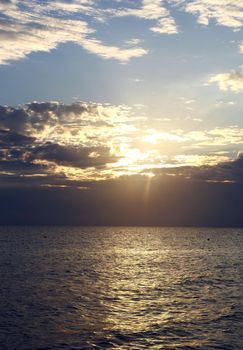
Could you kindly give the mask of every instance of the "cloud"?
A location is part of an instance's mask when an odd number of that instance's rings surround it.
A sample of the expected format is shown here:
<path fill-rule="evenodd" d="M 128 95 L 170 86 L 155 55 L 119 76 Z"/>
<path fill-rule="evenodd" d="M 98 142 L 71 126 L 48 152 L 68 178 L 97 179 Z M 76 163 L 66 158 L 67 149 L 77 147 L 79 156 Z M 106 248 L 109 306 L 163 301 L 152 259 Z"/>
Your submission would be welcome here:
<path fill-rule="evenodd" d="M 159 0 L 155 0 L 152 2 L 148 0 L 142 0 L 141 3 L 141 7 L 133 8 L 127 8 L 129 7 L 124 8 L 117 12 L 118 17 L 119 16 L 134 16 L 139 18 L 156 20 L 161 18 L 167 16 L 169 12 L 168 11 L 163 5 L 163 1 Z"/>
<path fill-rule="evenodd" d="M 230 90 L 236 92 L 243 90 L 243 71 L 242 69 L 238 71 L 234 70 L 228 73 L 222 73 L 212 76 L 209 80 L 210 84 L 214 83 L 218 84 L 219 88 L 224 91 Z"/>
<path fill-rule="evenodd" d="M 177 4 L 182 4 L 185 11 L 197 16 L 199 24 L 208 25 L 210 20 L 214 20 L 217 24 L 231 28 L 235 30 L 240 30 L 243 25 L 243 5 L 242 1 L 238 0 L 234 1 L 222 0 L 195 0 L 187 1 L 173 0 L 171 1 Z"/>
<path fill-rule="evenodd" d="M 51 162 L 53 162 L 58 165 L 62 165 L 70 167 L 80 168 L 82 169 L 92 167 L 96 168 L 105 167 L 106 164 L 115 162 L 118 159 L 114 156 L 111 156 L 109 148 L 105 147 L 93 147 L 75 146 L 54 144 L 50 142 L 48 142 L 30 150 L 27 157 L 28 161 L 32 161 L 41 160 Z"/>
<path fill-rule="evenodd" d="M 20 145 L 24 146 L 26 144 L 32 143 L 36 140 L 34 139 L 36 138 L 23 135 L 17 133 L 12 131 L 0 130 L 0 144 L 3 145 Z"/>
<path fill-rule="evenodd" d="M 2 3 L 2 13 L 0 16 L 0 36 L 1 40 L 0 57 L 0 64 L 5 64 L 12 60 L 17 60 L 25 57 L 33 52 L 48 52 L 55 48 L 62 43 L 72 42 L 81 46 L 89 52 L 107 59 L 115 59 L 122 62 L 126 62 L 132 58 L 144 56 L 148 51 L 136 45 L 126 48 L 115 46 L 110 46 L 95 38 L 96 31 L 89 23 L 87 17 L 97 19 L 101 13 L 96 7 L 94 1 L 74 1 L 70 3 L 58 1 L 54 2 L 48 1 L 45 5 L 41 5 L 38 1 L 33 1 L 30 6 L 29 1 L 16 2 L 15 8 L 6 6 L 6 2 Z M 78 16 L 72 16 L 75 12 Z"/>
<path fill-rule="evenodd" d="M 101 41 L 94 39 L 90 39 L 83 42 L 83 47 L 89 51 L 90 52 L 98 55 L 106 59 L 110 59 L 113 58 L 118 60 L 122 62 L 126 62 L 130 60 L 132 58 L 140 57 L 145 55 L 149 52 L 147 51 L 149 50 L 138 47 L 126 48 L 120 48 L 113 46 L 108 46 L 104 45 Z"/>
<path fill-rule="evenodd" d="M 0 157 L 2 171 L 8 173 L 12 169 L 11 177 L 17 174 L 24 176 L 32 169 L 34 175 L 57 176 L 62 175 L 68 181 L 72 179 L 93 179 L 113 176 L 112 168 L 109 170 L 109 164 L 116 163 L 119 159 L 118 149 L 122 139 L 135 129 L 128 124 L 137 122 L 129 113 L 128 106 L 114 106 L 107 104 L 83 103 L 75 103 L 71 105 L 66 105 L 56 102 L 46 102 L 42 103 L 34 102 L 16 108 L 5 106 L 0 107 L 0 144 L 1 148 Z"/>
<path fill-rule="evenodd" d="M 240 52 L 243 53 L 243 42 L 241 42 L 239 46 Z"/>
<path fill-rule="evenodd" d="M 124 8 L 118 11 L 114 11 L 114 15 L 120 17 L 134 16 L 135 17 L 146 20 L 151 20 L 155 21 L 155 25 L 149 28 L 152 31 L 161 34 L 175 34 L 178 32 L 176 23 L 174 19 L 170 16 L 170 12 L 164 5 L 163 1 L 159 0 L 156 0 L 152 2 L 149 0 L 142 0 L 141 7 L 137 8 Z"/>
<path fill-rule="evenodd" d="M 238 31 L 243 25 L 243 6 L 241 0 L 229 3 L 228 0 L 215 0 L 211 1 L 205 0 L 168 0 L 167 2 L 160 0 L 151 1 L 143 0 L 135 2 L 121 1 L 107 2 L 105 5 L 93 0 L 53 1 L 48 0 L 43 3 L 37 0 L 32 1 L 22 0 L 1 0 L 0 5 L 0 38 L 1 42 L 0 53 L 0 64 L 6 64 L 10 61 L 22 59 L 34 52 L 49 52 L 63 43 L 71 42 L 80 46 L 89 52 L 105 59 L 114 59 L 124 63 L 134 58 L 146 55 L 149 51 L 141 46 L 141 40 L 128 38 L 122 43 L 111 44 L 102 40 L 103 27 L 113 29 L 113 23 L 116 18 L 134 17 L 139 20 L 148 22 L 150 31 L 159 34 L 175 34 L 179 32 L 176 18 L 171 15 L 180 10 L 197 16 L 199 24 L 208 25 L 210 20 L 214 20 L 218 25 L 222 25 Z"/>
<path fill-rule="evenodd" d="M 200 180 L 211 182 L 215 181 L 216 182 L 232 182 L 243 183 L 243 153 L 240 152 L 235 160 L 223 162 L 213 166 L 203 166 L 197 169 L 193 168 L 190 170 L 191 172 L 190 176 L 195 179 Z"/>
<path fill-rule="evenodd" d="M 141 108 L 118 105 L 78 102 L 68 105 L 58 102 L 34 102 L 16 107 L 0 106 L 0 178 L 4 179 L 5 183 L 18 177 L 29 179 L 37 184 L 39 178 L 41 186 L 54 184 L 60 186 L 79 186 L 84 182 L 96 182 L 119 178 L 123 176 L 142 175 L 152 173 L 154 168 L 161 172 L 174 170 L 179 177 L 179 171 L 184 167 L 196 168 L 197 167 L 214 166 L 220 163 L 232 161 L 234 154 L 242 149 L 243 141 L 243 129 L 238 127 L 216 128 L 205 130 L 170 130 L 168 125 L 152 129 L 149 120 L 144 116 L 140 118 Z"/>
<path fill-rule="evenodd" d="M 199 164 L 199 166 L 192 165 L 182 166 L 180 167 L 176 166 L 168 168 L 152 169 L 148 169 L 147 171 L 154 174 L 156 176 L 162 176 L 166 178 L 173 178 L 177 181 L 194 181 L 198 182 L 221 183 L 236 183 L 243 184 L 243 153 L 239 152 L 238 156 L 233 160 L 227 160 L 227 157 L 222 157 L 222 159 L 219 163 L 211 164 L 213 165 L 205 164 Z"/>
<path fill-rule="evenodd" d="M 175 21 L 172 17 L 168 17 L 170 18 L 163 18 L 158 21 L 155 26 L 151 27 L 151 30 L 156 33 L 163 34 L 174 34 L 178 33 L 177 27 Z"/>

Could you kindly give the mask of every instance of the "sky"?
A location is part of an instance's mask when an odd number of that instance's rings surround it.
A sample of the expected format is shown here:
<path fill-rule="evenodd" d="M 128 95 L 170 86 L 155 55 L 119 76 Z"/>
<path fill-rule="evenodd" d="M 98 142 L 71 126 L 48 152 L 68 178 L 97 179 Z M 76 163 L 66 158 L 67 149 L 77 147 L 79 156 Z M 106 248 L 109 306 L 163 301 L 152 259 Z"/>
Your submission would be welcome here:
<path fill-rule="evenodd" d="M 3 199 L 0 204 L 0 223 L 96 224 L 203 225 L 242 225 L 243 173 L 243 0 L 86 0 L 40 1 L 0 0 L 0 192 Z"/>

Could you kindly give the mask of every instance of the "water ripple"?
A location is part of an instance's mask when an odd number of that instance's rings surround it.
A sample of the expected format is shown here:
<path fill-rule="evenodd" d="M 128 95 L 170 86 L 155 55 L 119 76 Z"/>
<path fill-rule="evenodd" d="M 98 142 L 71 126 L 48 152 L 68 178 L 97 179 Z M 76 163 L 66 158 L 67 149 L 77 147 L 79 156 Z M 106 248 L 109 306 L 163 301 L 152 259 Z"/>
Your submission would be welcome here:
<path fill-rule="evenodd" d="M 243 350 L 243 231 L 230 229 L 142 228 L 75 228 L 60 227 L 18 228 L 6 227 L 0 229 L 0 267 L 1 279 L 0 348 L 6 350 L 66 350 L 113 349 L 126 350 L 130 349 L 201 350 Z"/>

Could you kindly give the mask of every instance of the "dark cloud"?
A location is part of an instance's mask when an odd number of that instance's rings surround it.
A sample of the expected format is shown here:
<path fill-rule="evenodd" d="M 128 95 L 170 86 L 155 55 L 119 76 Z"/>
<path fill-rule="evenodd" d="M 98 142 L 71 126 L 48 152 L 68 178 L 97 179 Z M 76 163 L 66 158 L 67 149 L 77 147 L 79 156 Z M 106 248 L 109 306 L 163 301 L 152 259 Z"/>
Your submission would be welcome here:
<path fill-rule="evenodd" d="M 0 130 L 0 145 L 4 146 L 5 145 L 24 145 L 33 143 L 36 139 L 36 138 L 20 134 L 15 132 L 4 130 Z"/>
<path fill-rule="evenodd" d="M 8 171 L 14 172 L 20 175 L 24 173 L 26 174 L 27 173 L 33 174 L 33 173 L 42 169 L 46 167 L 40 164 L 36 164 L 19 160 L 0 160 L 0 169 L 3 171 L 10 172 Z"/>
<path fill-rule="evenodd" d="M 12 172 L 8 180 L 12 183 L 13 175 L 21 175 L 32 174 L 34 176 L 43 172 L 52 174 L 54 165 L 60 165 L 82 169 L 90 167 L 100 169 L 106 167 L 106 164 L 117 161 L 117 157 L 111 155 L 109 147 L 97 145 L 96 146 L 76 145 L 72 145 L 72 136 L 80 132 L 82 125 L 82 114 L 87 112 L 91 120 L 97 116 L 97 106 L 90 104 L 75 103 L 71 105 L 66 105 L 56 102 L 39 103 L 34 102 L 23 106 L 16 107 L 0 106 L 0 169 L 4 172 Z M 71 133 L 67 141 L 61 144 L 44 140 L 41 133 L 49 128 L 54 128 L 58 129 L 58 136 L 61 141 L 66 130 Z M 5 184 L 8 179 L 5 174 Z M 43 179 L 41 179 L 40 185 L 43 185 Z M 93 139 L 95 145 L 97 140 Z M 75 124 L 75 128 L 73 130 L 73 124 Z M 70 180 L 66 179 L 66 183 Z"/>
<path fill-rule="evenodd" d="M 77 103 L 70 105 L 65 105 L 57 102 L 53 102 L 41 103 L 34 102 L 26 105 L 15 108 L 14 107 L 0 106 L 0 128 L 5 129 L 9 129 L 16 132 L 28 134 L 32 131 L 35 130 L 39 131 L 44 129 L 48 125 L 55 125 L 63 122 L 68 120 L 67 116 L 71 114 L 81 116 L 85 112 L 90 112 L 90 114 L 94 111 L 96 107 L 91 105 L 87 107 L 85 104 Z"/>
<path fill-rule="evenodd" d="M 3 129 L 11 130 L 13 132 L 18 132 L 23 133 L 26 131 L 26 127 L 29 121 L 28 118 L 28 114 L 26 110 L 22 108 L 14 108 L 2 106 L 0 106 L 0 128 Z"/>
<path fill-rule="evenodd" d="M 192 173 L 192 177 L 195 178 L 202 180 L 221 181 L 230 181 L 239 183 L 243 183 L 243 155 L 241 152 L 236 159 L 237 160 L 221 163 L 212 167 L 209 167 L 203 166 L 198 169 Z"/>
<path fill-rule="evenodd" d="M 230 182 L 243 183 L 243 153 L 239 153 L 236 159 L 232 161 L 222 162 L 218 164 L 211 166 L 207 165 L 197 166 L 183 166 L 171 168 L 153 169 L 148 169 L 147 172 L 153 172 L 156 176 L 173 177 L 175 176 L 178 179 L 187 179 L 191 181 L 199 181 L 208 182 L 212 181 L 219 182 Z"/>
<path fill-rule="evenodd" d="M 84 169 L 90 167 L 98 168 L 107 166 L 106 164 L 117 161 L 117 157 L 111 156 L 109 149 L 105 147 L 92 147 L 94 148 L 83 147 L 65 146 L 48 142 L 42 145 L 32 143 L 36 139 L 13 133 L 3 132 L 2 136 L 0 131 L 0 144 L 2 148 L 0 155 L 0 169 L 7 171 L 11 170 L 18 173 L 25 172 L 28 168 L 28 172 L 32 171 L 34 176 L 36 170 L 52 168 L 51 166 L 39 164 L 38 161 L 45 161 L 55 163 L 55 164 Z"/>
<path fill-rule="evenodd" d="M 152 182 L 149 193 L 145 192 L 147 178 L 127 178 L 121 180 L 93 183 L 90 189 L 80 189 L 72 187 L 61 188 L 54 186 L 47 188 L 36 186 L 33 181 L 32 186 L 6 187 L 0 188 L 0 194 L 1 198 L 0 207 L 1 214 L 0 219 L 0 224 L 31 224 L 88 225 L 112 225 L 187 226 L 243 226 L 242 210 L 243 186 L 236 184 L 208 183 L 203 182 L 199 183 L 158 178 Z"/>
<path fill-rule="evenodd" d="M 41 103 L 37 102 L 34 102 L 27 104 L 28 109 L 35 112 L 40 113 L 49 112 L 53 112 L 57 115 L 67 114 L 70 113 L 79 114 L 85 111 L 87 111 L 87 107 L 79 103 L 75 103 L 71 105 L 66 105 L 56 102 L 43 102 Z"/>
<path fill-rule="evenodd" d="M 108 163 L 114 162 L 118 159 L 116 157 L 112 157 L 108 148 L 104 147 L 95 147 L 91 148 L 85 147 L 63 146 L 64 145 L 54 144 L 49 142 L 43 145 L 35 147 L 32 151 L 29 157 L 30 160 L 34 160 L 39 159 L 55 162 L 56 164 L 69 166 L 81 168 L 92 167 L 97 167 L 104 166 Z"/>

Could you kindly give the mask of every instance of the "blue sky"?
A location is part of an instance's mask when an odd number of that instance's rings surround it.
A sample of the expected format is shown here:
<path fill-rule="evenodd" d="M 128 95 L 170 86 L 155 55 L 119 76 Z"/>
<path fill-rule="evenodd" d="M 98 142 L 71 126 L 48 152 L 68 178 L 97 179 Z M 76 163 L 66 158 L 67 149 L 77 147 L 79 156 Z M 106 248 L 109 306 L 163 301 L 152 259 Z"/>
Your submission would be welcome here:
<path fill-rule="evenodd" d="M 37 148 L 49 142 L 74 150 L 90 148 L 89 158 L 99 158 L 106 145 L 105 155 L 109 158 L 101 171 L 90 166 L 84 168 L 52 159 L 31 158 L 32 163 L 45 165 L 51 172 L 62 173 L 69 178 L 102 179 L 127 174 L 148 173 L 153 176 L 153 169 L 168 167 L 216 165 L 222 162 L 234 161 L 241 153 L 243 142 L 243 123 L 242 119 L 243 103 L 243 70 L 242 66 L 243 50 L 243 4 L 241 0 L 166 0 L 108 1 L 102 0 L 36 1 L 1 0 L 0 8 L 0 104 L 12 109 L 4 109 L 1 127 L 4 131 L 24 132 L 24 136 L 35 138 Z M 21 130 L 6 122 L 6 115 L 21 112 L 27 115 Z M 10 157 L 7 148 L 4 160 L 30 162 L 27 149 L 19 158 Z M 86 112 L 76 115 L 70 108 L 75 109 L 78 104 L 85 107 Z M 29 104 L 34 101 L 39 102 L 39 112 Z M 39 129 L 27 120 L 39 120 Z M 71 106 L 67 113 L 64 106 Z M 45 118 L 53 113 L 56 117 Z M 73 114 L 76 119 L 74 131 Z M 40 102 L 46 102 L 45 109 Z M 62 122 L 56 118 L 61 115 Z"/>

